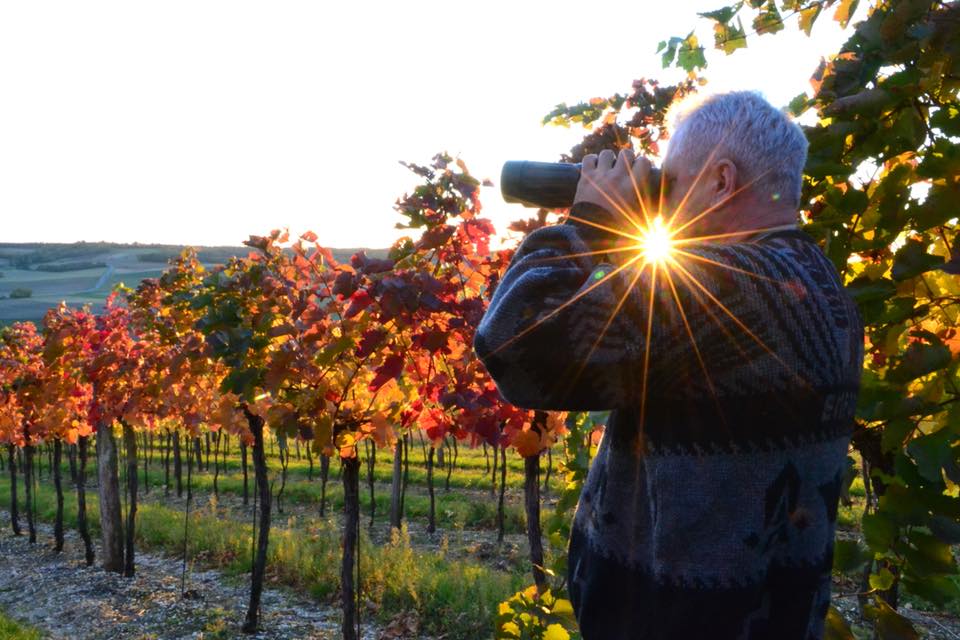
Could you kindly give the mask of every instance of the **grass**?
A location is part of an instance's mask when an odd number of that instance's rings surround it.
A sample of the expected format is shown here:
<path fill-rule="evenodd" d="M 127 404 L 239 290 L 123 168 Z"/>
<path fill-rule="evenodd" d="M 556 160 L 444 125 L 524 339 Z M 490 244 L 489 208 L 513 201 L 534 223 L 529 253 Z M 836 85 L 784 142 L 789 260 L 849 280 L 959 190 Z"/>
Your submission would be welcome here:
<path fill-rule="evenodd" d="M 7 616 L 2 612 L 0 612 L 0 638 L 7 640 L 40 640 L 41 634 L 36 630 L 12 619 Z"/>
<path fill-rule="evenodd" d="M 437 525 L 444 529 L 494 529 L 496 525 L 496 502 L 494 497 L 487 494 L 483 499 L 466 497 L 462 493 L 452 492 L 448 493 L 441 489 L 435 495 Z M 289 511 L 291 507 L 318 507 L 321 495 L 320 481 L 289 480 L 283 494 L 282 504 Z M 404 502 L 407 519 L 426 520 L 429 512 L 429 497 L 423 493 L 422 487 L 409 486 Z M 505 532 L 510 533 L 523 533 L 525 529 L 525 514 L 518 497 L 513 496 L 509 504 L 505 504 Z M 388 516 L 390 505 L 389 486 L 379 483 L 376 487 L 374 499 L 378 521 Z M 242 496 L 243 487 L 242 476 L 233 475 L 219 478 L 218 484 L 220 495 Z M 343 487 L 332 475 L 327 487 L 327 505 L 335 511 L 341 510 L 343 505 Z M 213 493 L 213 480 L 211 475 L 194 475 L 192 482 L 195 491 L 202 493 Z M 360 498 L 362 519 L 366 522 L 370 511 L 370 499 L 367 487 L 362 484 Z M 279 489 L 279 480 L 276 473 L 271 473 L 275 497 Z M 152 492 L 162 491 L 160 484 L 153 484 Z M 250 483 L 251 497 L 253 489 L 253 479 L 251 474 Z"/>
<path fill-rule="evenodd" d="M 385 622 L 401 612 L 416 610 L 426 633 L 444 632 L 450 640 L 489 636 L 498 603 L 526 585 L 530 578 L 515 566 L 503 572 L 474 561 L 451 557 L 444 542 L 438 550 L 414 549 L 405 529 L 395 533 L 387 544 L 373 545 L 365 531 L 361 535 L 361 568 L 364 599 L 368 607 L 367 614 Z M 334 517 L 310 518 L 290 516 L 285 526 L 272 527 L 268 555 L 268 578 L 311 594 L 320 600 L 332 601 L 338 592 L 340 560 L 340 529 Z M 221 568 L 228 575 L 241 576 L 249 572 L 252 546 L 251 529 L 247 524 L 231 519 L 214 498 L 206 505 L 193 511 L 190 516 L 187 555 L 194 561 Z M 179 555 L 183 552 L 184 513 L 161 504 L 146 501 L 138 509 L 137 537 L 139 548 Z M 41 521 L 52 521 L 56 512 L 53 488 L 41 481 L 37 495 L 37 514 Z M 93 535 L 97 535 L 98 515 L 96 491 L 88 492 L 88 515 Z M 69 527 L 76 527 L 76 501 L 67 498 L 64 523 Z M 9 508 L 9 481 L 4 477 L 0 481 L 0 505 Z"/>
<path fill-rule="evenodd" d="M 406 527 L 385 541 L 373 542 L 363 526 L 361 564 L 365 618 L 386 621 L 400 613 L 417 611 L 425 633 L 444 634 L 448 639 L 489 637 L 498 604 L 531 582 L 526 570 L 528 560 L 515 550 L 512 557 L 499 549 L 496 567 L 475 561 L 472 556 L 450 552 L 447 538 L 425 550 L 421 541 L 413 543 Z M 291 457 L 283 500 L 287 513 L 275 518 L 268 557 L 268 580 L 296 588 L 338 608 L 341 531 L 337 522 L 344 494 L 333 463 L 327 488 L 328 518 L 316 518 L 320 496 L 319 463 L 315 458 L 313 479 L 308 481 L 309 467 L 304 450 L 301 461 Z M 241 510 L 237 497 L 243 492 L 240 459 L 235 443 L 218 480 L 222 503 L 212 495 L 213 473 L 193 471 L 192 482 L 197 502 L 203 504 L 191 514 L 188 555 L 194 562 L 220 568 L 228 575 L 245 580 L 250 569 L 251 531 L 249 511 Z M 447 470 L 435 469 L 438 525 L 456 542 L 464 529 L 477 529 L 492 542 L 495 538 L 496 503 L 482 450 L 461 447 L 449 493 L 443 490 Z M 178 557 L 182 552 L 184 517 L 181 500 L 171 499 L 169 504 L 161 504 L 163 468 L 159 454 L 149 467 L 150 494 L 144 496 L 140 467 L 141 495 L 145 500 L 138 513 L 138 548 L 160 550 Z M 410 481 L 406 498 L 406 514 L 411 527 L 423 528 L 429 504 L 425 491 L 426 472 L 417 442 L 410 455 Z M 520 534 L 526 529 L 520 491 L 523 482 L 522 461 L 508 454 L 506 531 Z M 379 451 L 375 473 L 377 525 L 384 532 L 389 508 L 389 485 L 393 451 Z M 862 478 L 857 476 L 849 489 L 852 505 L 838 507 L 838 530 L 858 534 L 865 496 Z M 53 519 L 52 489 L 47 485 L 45 457 L 44 476 L 38 501 L 42 521 Z M 275 443 L 267 447 L 274 496 L 280 488 L 280 467 Z M 367 524 L 370 506 L 365 464 L 361 471 L 361 523 Z M 210 637 L 221 637 L 234 621 L 221 620 L 211 624 Z M 0 476 L 0 505 L 9 505 L 9 482 Z M 97 529 L 95 488 L 88 496 L 92 529 Z M 903 598 L 919 610 L 938 609 L 905 593 Z M 562 475 L 556 469 L 550 481 L 550 495 L 558 495 Z M 75 526 L 75 505 L 67 496 L 67 525 Z M 87 476 L 95 479 L 95 464 L 91 465 Z"/>
<path fill-rule="evenodd" d="M 461 445 L 450 483 L 451 487 L 467 489 L 490 489 L 491 477 L 487 471 L 482 448 L 471 448 Z M 426 466 L 419 443 L 415 443 L 411 449 L 409 463 L 411 484 L 426 485 Z M 523 487 L 523 459 L 510 451 L 507 456 L 507 487 L 519 489 Z M 378 450 L 374 478 L 379 482 L 389 482 L 391 478 L 393 457 L 392 450 Z M 292 454 L 288 470 L 288 478 L 307 478 L 309 474 L 309 464 L 304 453 L 299 461 Z M 231 446 L 232 454 L 226 458 L 226 469 L 231 472 L 240 472 L 240 459 L 235 440 Z M 267 451 L 271 474 L 279 475 L 280 465 L 275 446 L 268 446 Z M 434 473 L 435 486 L 439 489 L 444 487 L 446 482 L 446 470 L 435 466 Z M 555 468 L 551 476 L 551 491 L 560 491 L 561 480 Z M 319 461 L 315 459 L 313 477 L 319 478 Z M 159 469 L 159 448 L 152 464 Z M 365 464 L 361 473 L 363 482 L 367 476 Z M 337 465 L 331 464 L 331 471 L 335 473 Z M 361 457 L 365 459 L 365 455 L 361 450 Z"/>
<path fill-rule="evenodd" d="M 445 529 L 496 529 L 496 496 L 491 491 L 490 474 L 486 472 L 482 449 L 470 449 L 464 446 L 460 451 L 450 484 L 451 491 L 445 491 L 446 470 L 436 469 L 434 475 L 437 525 Z M 310 481 L 309 465 L 305 457 L 298 461 L 292 455 L 288 468 L 287 484 L 282 495 L 282 505 L 288 507 L 316 506 L 320 504 L 321 484 L 319 477 L 319 462 L 314 459 L 314 472 Z M 507 498 L 505 502 L 505 532 L 510 533 L 525 533 L 525 515 L 520 494 L 524 483 L 522 459 L 511 453 L 507 457 Z M 404 502 L 406 517 L 415 520 L 428 518 L 429 498 L 426 491 L 426 470 L 417 445 L 410 456 L 408 488 Z M 374 474 L 376 512 L 379 518 L 387 517 L 390 505 L 390 483 L 392 479 L 392 452 L 379 451 Z M 234 441 L 232 454 L 223 461 L 218 481 L 219 493 L 240 496 L 243 491 L 240 456 Z M 334 460 L 331 464 L 326 499 L 335 511 L 343 506 L 343 488 L 337 477 L 338 466 Z M 147 480 L 151 493 L 161 490 L 164 474 L 160 452 L 156 449 L 153 463 L 148 466 Z M 213 493 L 213 473 L 193 471 L 192 486 L 201 493 Z M 362 517 L 369 518 L 370 502 L 365 463 L 361 471 L 360 501 Z M 269 475 L 275 497 L 279 491 L 281 470 L 278 456 L 268 456 Z M 562 487 L 561 474 L 555 469 L 551 476 L 547 496 L 558 496 Z M 96 478 L 95 458 L 91 457 L 88 463 L 88 478 Z M 252 464 L 249 472 L 250 492 L 254 491 Z M 142 494 L 144 492 L 142 461 L 139 474 Z M 183 480 L 185 486 L 187 473 L 184 459 Z M 173 465 L 171 460 L 171 484 L 174 485 Z M 48 473 L 45 456 L 43 462 L 44 474 Z"/>

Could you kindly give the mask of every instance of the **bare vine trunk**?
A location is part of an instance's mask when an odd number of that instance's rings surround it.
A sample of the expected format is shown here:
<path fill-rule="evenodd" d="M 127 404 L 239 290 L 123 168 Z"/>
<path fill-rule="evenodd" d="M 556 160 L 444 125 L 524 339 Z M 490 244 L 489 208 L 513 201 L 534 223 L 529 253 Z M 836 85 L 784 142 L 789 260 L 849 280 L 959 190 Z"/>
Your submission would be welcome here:
<path fill-rule="evenodd" d="M 358 640 L 357 626 L 356 588 L 353 572 L 357 551 L 359 520 L 359 459 L 356 457 L 343 459 L 342 477 L 344 489 L 344 516 L 341 573 L 341 606 L 343 614 L 342 633 L 344 640 Z"/>
<path fill-rule="evenodd" d="M 527 524 L 527 531 L 534 581 L 540 594 L 546 590 L 546 581 L 543 569 L 544 565 L 540 513 L 540 455 L 534 455 L 524 459 L 525 479 L 525 508 Z"/>
<path fill-rule="evenodd" d="M 281 466 L 281 484 L 276 499 L 278 513 L 283 514 L 282 499 L 286 484 L 289 461 L 289 444 L 287 438 L 284 434 L 279 434 L 277 437 L 279 449 L 279 455 Z"/>
<path fill-rule="evenodd" d="M 77 478 L 76 451 L 76 445 L 68 445 L 68 461 L 70 473 L 71 483 L 76 486 Z"/>
<path fill-rule="evenodd" d="M 329 477 L 330 456 L 321 453 L 321 491 L 320 514 L 321 518 L 325 515 L 326 501 L 326 488 Z"/>
<path fill-rule="evenodd" d="M 211 441 L 212 437 L 208 430 L 205 434 L 205 442 L 206 448 L 205 450 L 206 454 L 205 469 L 209 472 L 210 459 L 211 451 Z"/>
<path fill-rule="evenodd" d="M 249 491 L 248 468 L 248 446 L 241 436 L 240 442 L 241 462 L 243 481 L 243 506 L 249 506 Z"/>
<path fill-rule="evenodd" d="M 181 451 L 180 434 L 178 430 L 173 433 L 173 445 L 174 471 L 176 486 L 177 498 L 182 497 L 183 493 L 182 470 L 182 455 Z"/>
<path fill-rule="evenodd" d="M 125 536 L 124 570 L 122 574 L 126 577 L 133 577 L 135 573 L 135 558 L 134 543 L 138 493 L 137 442 L 136 434 L 131 425 L 123 421 L 123 436 L 126 452 L 127 473 L 128 509 Z"/>
<path fill-rule="evenodd" d="M 53 477 L 56 495 L 56 513 L 54 526 L 55 548 L 56 553 L 62 552 L 64 544 L 64 526 L 63 522 L 64 502 L 61 471 L 62 451 L 62 444 L 60 439 L 55 439 L 53 445 Z"/>
<path fill-rule="evenodd" d="M 12 529 L 15 536 L 20 536 L 22 533 L 19 522 L 17 486 L 17 474 L 15 446 L 12 444 L 7 444 L 8 458 L 8 468 L 10 476 L 10 486 L 11 498 L 10 502 L 11 522 Z"/>
<path fill-rule="evenodd" d="M 36 527 L 34 509 L 34 489 L 33 476 L 34 472 L 33 463 L 35 446 L 26 443 L 23 449 L 23 468 L 27 514 L 27 520 L 29 539 L 30 543 L 36 543 Z"/>
<path fill-rule="evenodd" d="M 164 468 L 164 495 L 169 497 L 170 485 L 170 452 L 172 437 L 168 431 L 165 437 L 160 438 L 164 445 L 162 456 Z"/>
<path fill-rule="evenodd" d="M 259 611 L 264 579 L 270 527 L 271 493 L 267 475 L 267 467 L 263 436 L 264 422 L 262 417 L 252 413 L 244 406 L 244 410 L 251 431 L 254 437 L 253 460 L 256 488 L 260 503 L 260 508 L 257 546 L 252 571 L 251 589 L 249 605 L 242 631 L 246 633 L 256 633 L 259 625 Z"/>
<path fill-rule="evenodd" d="M 121 514 L 117 446 L 109 425 L 102 421 L 97 424 L 96 442 L 98 469 L 98 486 L 102 549 L 103 555 L 101 565 L 105 570 L 120 573 L 124 570 L 123 526 Z"/>
<path fill-rule="evenodd" d="M 390 527 L 400 529 L 402 517 L 401 505 L 402 465 L 403 441 L 399 438 L 397 438 L 394 449 L 394 454 L 392 472 L 390 515 Z"/>
<path fill-rule="evenodd" d="M 434 533 L 436 529 L 435 514 L 435 503 L 434 476 L 433 472 L 434 468 L 434 456 L 436 450 L 432 443 L 428 451 L 427 466 L 427 482 L 429 498 L 430 502 L 428 518 L 428 525 L 427 529 L 428 533 Z"/>
<path fill-rule="evenodd" d="M 149 462 L 150 452 L 152 448 L 152 434 L 148 436 L 145 432 L 142 437 L 143 441 L 143 449 L 141 454 L 143 462 L 143 486 L 145 494 L 149 494 Z"/>
<path fill-rule="evenodd" d="M 498 532 L 498 543 L 503 543 L 505 534 L 505 521 L 504 510 L 505 494 L 506 472 L 507 467 L 506 462 L 506 448 L 500 447 L 500 481 L 497 516 Z"/>
<path fill-rule="evenodd" d="M 409 478 L 409 435 L 403 435 L 403 480 L 401 489 L 400 506 L 401 515 L 405 513 L 405 496 Z"/>
<path fill-rule="evenodd" d="M 376 444 L 369 441 L 370 447 L 367 459 L 367 479 L 370 498 L 370 514 L 369 527 L 373 528 L 376 511 L 374 475 L 376 460 Z"/>
<path fill-rule="evenodd" d="M 445 491 L 450 491 L 450 481 L 453 469 L 456 465 L 458 454 L 458 445 L 456 437 L 451 437 L 453 448 L 453 454 L 450 458 L 445 485 Z"/>
<path fill-rule="evenodd" d="M 548 448 L 546 451 L 547 457 L 547 465 L 545 475 L 544 473 L 543 490 L 542 488 L 543 494 L 545 500 L 547 496 L 549 491 L 549 486 L 553 463 L 552 458 L 552 449 Z"/>
<path fill-rule="evenodd" d="M 446 465 L 446 475 L 445 484 L 444 488 L 445 492 L 449 492 L 450 488 L 450 480 L 452 473 L 453 467 L 454 455 L 452 451 L 452 446 L 449 447 L 445 445 L 446 450 L 447 448 Z"/>
<path fill-rule="evenodd" d="M 219 498 L 219 490 L 218 483 L 220 467 L 221 435 L 219 431 L 214 435 L 214 472 L 213 485 L 215 497 Z"/>
<path fill-rule="evenodd" d="M 306 454 L 308 462 L 308 482 L 313 482 L 314 463 L 312 451 L 313 447 L 312 441 L 306 444 Z"/>
<path fill-rule="evenodd" d="M 496 495 L 497 485 L 497 479 L 499 464 L 499 447 L 494 444 L 493 449 L 492 476 L 491 477 L 491 487 L 490 491 L 492 496 Z"/>
<path fill-rule="evenodd" d="M 92 566 L 95 559 L 93 547 L 88 525 L 86 509 L 86 490 L 85 483 L 88 452 L 88 436 L 81 436 L 78 441 L 77 449 L 78 457 L 76 489 L 77 497 L 77 528 L 85 547 L 85 559 L 87 566 Z"/>

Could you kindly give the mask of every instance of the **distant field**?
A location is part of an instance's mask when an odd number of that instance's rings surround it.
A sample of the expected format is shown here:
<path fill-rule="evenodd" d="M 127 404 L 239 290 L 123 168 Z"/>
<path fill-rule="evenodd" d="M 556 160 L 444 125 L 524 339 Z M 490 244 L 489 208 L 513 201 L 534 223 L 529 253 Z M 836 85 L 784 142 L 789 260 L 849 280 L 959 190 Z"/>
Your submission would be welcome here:
<path fill-rule="evenodd" d="M 166 268 L 168 260 L 181 252 L 185 247 L 172 245 L 150 245 L 82 242 L 70 244 L 29 243 L 25 244 L 0 243 L 0 325 L 22 320 L 40 321 L 49 308 L 63 301 L 72 306 L 90 305 L 95 309 L 102 308 L 103 303 L 116 284 L 122 283 L 134 288 L 142 279 L 156 277 Z M 197 247 L 200 260 L 209 267 L 221 264 L 233 256 L 247 255 L 248 247 L 231 247 Z M 345 262 L 358 248 L 332 249 L 336 259 Z M 30 297 L 16 298 L 9 297 L 17 290 L 29 290 Z M 382 257 L 386 249 L 367 249 L 368 255 Z"/>

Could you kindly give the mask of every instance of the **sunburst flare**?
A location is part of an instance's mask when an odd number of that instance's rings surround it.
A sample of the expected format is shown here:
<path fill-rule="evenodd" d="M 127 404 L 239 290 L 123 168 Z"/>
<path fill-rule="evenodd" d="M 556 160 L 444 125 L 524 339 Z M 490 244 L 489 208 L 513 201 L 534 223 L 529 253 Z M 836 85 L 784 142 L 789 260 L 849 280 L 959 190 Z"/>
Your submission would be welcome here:
<path fill-rule="evenodd" d="M 645 262 L 649 263 L 662 264 L 671 258 L 673 247 L 673 234 L 663 219 L 661 215 L 657 215 L 640 235 L 639 248 Z"/>
<path fill-rule="evenodd" d="M 688 315 L 692 311 L 702 311 L 746 357 L 723 321 L 725 317 L 783 366 L 790 369 L 750 327 L 710 291 L 684 263 L 697 262 L 768 282 L 774 282 L 768 277 L 697 254 L 691 245 L 742 241 L 756 234 L 783 229 L 785 225 L 773 227 L 720 232 L 694 233 L 694 225 L 720 210 L 739 194 L 752 186 L 760 176 L 755 177 L 718 202 L 699 212 L 687 212 L 687 205 L 692 191 L 703 178 L 705 172 L 702 168 L 674 210 L 665 210 L 662 187 L 660 200 L 649 207 L 635 182 L 634 186 L 639 208 L 628 207 L 618 196 L 600 191 L 616 218 L 604 224 L 574 215 L 568 215 L 568 219 L 608 233 L 618 240 L 608 246 L 587 251 L 546 257 L 534 262 L 545 262 L 590 256 L 614 261 L 614 269 L 595 272 L 591 282 L 553 309 L 494 349 L 494 354 L 532 331 L 613 278 L 624 278 L 627 284 L 590 349 L 588 360 L 598 347 L 632 291 L 639 286 L 644 286 L 647 302 L 641 332 L 645 333 L 639 427 L 644 428 L 655 306 L 654 301 L 662 284 L 668 299 L 674 304 L 713 399 L 720 406 L 708 366 L 697 342 Z M 692 306 L 685 310 L 680 290 L 684 289 Z M 574 378 L 581 376 L 586 362 L 582 362 Z M 640 283 L 645 273 L 650 281 Z"/>

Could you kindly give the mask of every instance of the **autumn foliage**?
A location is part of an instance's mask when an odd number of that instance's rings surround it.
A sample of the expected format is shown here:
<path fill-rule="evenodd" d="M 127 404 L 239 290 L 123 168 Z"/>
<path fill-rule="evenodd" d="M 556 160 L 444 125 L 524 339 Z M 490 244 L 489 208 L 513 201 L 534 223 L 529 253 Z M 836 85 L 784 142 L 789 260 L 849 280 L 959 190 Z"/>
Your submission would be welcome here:
<path fill-rule="evenodd" d="M 263 432 L 310 445 L 315 453 L 357 471 L 360 447 L 392 448 L 408 434 L 421 431 L 435 449 L 451 438 L 470 447 L 484 444 L 534 460 L 560 442 L 564 453 L 565 488 L 547 522 L 546 538 L 553 552 L 536 585 L 503 604 L 497 622 L 499 638 L 570 637 L 577 631 L 563 593 L 566 535 L 602 415 L 535 414 L 506 404 L 472 349 L 474 331 L 512 255 L 512 249 L 490 249 L 494 226 L 481 214 L 480 185 L 462 161 L 440 153 L 427 164 L 406 164 L 420 183 L 394 205 L 405 235 L 380 259 L 361 252 L 340 263 L 316 233 L 277 230 L 247 239 L 249 254 L 208 270 L 187 250 L 159 277 L 112 295 L 101 312 L 62 306 L 50 309 L 40 326 L 19 322 L 0 331 L 0 441 L 12 450 L 52 442 L 83 446 L 99 424 L 128 427 L 142 434 L 182 434 L 185 443 L 204 433 L 232 434 L 262 454 Z M 867 352 L 849 480 L 862 473 L 867 494 L 860 537 L 836 542 L 836 570 L 862 572 L 863 611 L 880 629 L 910 626 L 896 611 L 902 590 L 942 606 L 960 597 L 953 546 L 960 542 L 960 428 L 960 332 L 960 259 L 956 231 L 960 184 L 960 101 L 960 11 L 956 2 L 901 0 L 871 6 L 862 22 L 852 23 L 857 1 L 777 2 L 738 2 L 703 15 L 713 28 L 716 47 L 730 55 L 758 34 L 776 33 L 791 18 L 808 34 L 827 9 L 851 34 L 843 49 L 815 69 L 811 90 L 797 95 L 788 108 L 811 118 L 802 210 L 804 229 L 818 240 L 857 301 L 867 328 Z M 544 123 L 586 127 L 584 140 L 561 158 L 575 162 L 598 150 L 632 148 L 656 156 L 667 137 L 667 109 L 703 84 L 698 74 L 707 64 L 704 48 L 692 33 L 660 42 L 662 61 L 688 71 L 686 80 L 668 87 L 648 78 L 634 82 L 628 92 L 553 109 Z M 358 504 L 349 505 L 344 537 L 344 637 L 353 637 L 349 581 Z M 510 227 L 525 233 L 547 223 L 547 211 Z M 268 515 L 260 533 L 265 555 L 270 503 L 268 491 L 259 508 Z M 852 637 L 837 616 L 831 616 L 832 633 Z M 247 620 L 256 628 L 256 597 Z"/>

